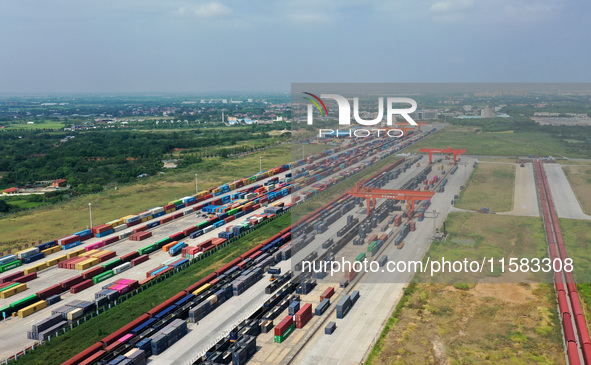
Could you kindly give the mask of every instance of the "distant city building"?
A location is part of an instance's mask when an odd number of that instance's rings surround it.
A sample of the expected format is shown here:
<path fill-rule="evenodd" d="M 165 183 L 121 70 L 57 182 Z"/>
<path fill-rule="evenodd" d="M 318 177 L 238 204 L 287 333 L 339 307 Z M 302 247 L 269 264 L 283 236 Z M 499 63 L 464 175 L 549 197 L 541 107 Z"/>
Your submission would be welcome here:
<path fill-rule="evenodd" d="M 464 105 L 463 107 L 464 111 L 466 111 L 467 112 L 472 110 L 472 105 Z"/>
<path fill-rule="evenodd" d="M 438 119 L 438 112 L 433 110 L 419 110 L 412 113 L 409 113 L 409 116 L 415 120 L 434 120 Z"/>
<path fill-rule="evenodd" d="M 481 116 L 484 118 L 495 118 L 496 116 L 496 114 L 495 109 L 488 106 L 485 106 L 481 111 Z"/>

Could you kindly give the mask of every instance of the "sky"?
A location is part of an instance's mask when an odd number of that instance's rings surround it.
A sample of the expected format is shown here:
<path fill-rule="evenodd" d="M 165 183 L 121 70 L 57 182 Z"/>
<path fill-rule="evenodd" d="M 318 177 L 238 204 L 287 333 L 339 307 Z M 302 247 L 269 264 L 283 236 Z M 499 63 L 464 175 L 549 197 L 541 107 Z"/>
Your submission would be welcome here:
<path fill-rule="evenodd" d="M 291 83 L 312 82 L 591 82 L 590 14 L 591 2 L 584 0 L 266 0 L 222 0 L 206 1 L 156 0 L 1 0 L 0 8 L 0 93 L 26 93 L 197 92 L 228 91 L 289 92 Z"/>

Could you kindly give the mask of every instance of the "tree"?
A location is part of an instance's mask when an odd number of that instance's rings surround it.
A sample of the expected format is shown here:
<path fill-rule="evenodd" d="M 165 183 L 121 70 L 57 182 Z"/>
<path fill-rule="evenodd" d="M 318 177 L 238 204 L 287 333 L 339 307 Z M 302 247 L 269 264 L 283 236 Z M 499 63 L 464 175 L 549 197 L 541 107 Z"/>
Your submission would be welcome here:
<path fill-rule="evenodd" d="M 11 210 L 12 206 L 13 205 L 8 204 L 4 199 L 0 199 L 0 212 L 8 212 Z"/>

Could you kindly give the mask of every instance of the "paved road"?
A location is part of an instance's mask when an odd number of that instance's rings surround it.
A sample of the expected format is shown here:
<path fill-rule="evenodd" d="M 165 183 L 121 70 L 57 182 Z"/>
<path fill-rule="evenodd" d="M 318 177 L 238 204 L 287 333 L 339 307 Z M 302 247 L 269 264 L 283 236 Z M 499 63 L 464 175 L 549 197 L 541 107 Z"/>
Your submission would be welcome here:
<path fill-rule="evenodd" d="M 591 216 L 587 215 L 583 212 L 577 199 L 560 165 L 554 164 L 543 164 L 547 176 L 550 189 L 556 209 L 557 215 L 561 218 L 582 219 L 591 220 Z"/>
<path fill-rule="evenodd" d="M 540 216 L 537 197 L 537 191 L 535 183 L 533 167 L 532 163 L 526 163 L 524 168 L 517 166 L 515 175 L 514 188 L 513 209 L 508 212 L 501 212 L 496 214 L 508 215 L 527 216 Z"/>

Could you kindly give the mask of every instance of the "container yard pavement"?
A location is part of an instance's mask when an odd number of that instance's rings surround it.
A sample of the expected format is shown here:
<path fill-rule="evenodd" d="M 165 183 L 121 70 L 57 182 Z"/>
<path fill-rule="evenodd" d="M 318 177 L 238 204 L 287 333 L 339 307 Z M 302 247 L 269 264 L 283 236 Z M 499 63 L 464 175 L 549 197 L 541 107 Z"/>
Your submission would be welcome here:
<path fill-rule="evenodd" d="M 220 336 L 232 328 L 234 324 L 248 314 L 271 295 L 264 294 L 264 289 L 269 283 L 267 274 L 261 281 L 238 297 L 234 297 L 203 319 L 196 325 L 189 325 L 190 332 L 180 341 L 174 345 L 162 355 L 155 357 L 155 364 L 182 364 L 192 359 L 208 347 Z M 336 237 L 336 232 L 346 224 L 347 215 L 344 215 L 324 233 L 318 236 L 318 243 L 331 237 Z M 415 175 L 422 169 L 415 165 L 393 182 L 399 187 Z M 355 209 L 349 213 L 357 217 L 365 217 L 366 209 Z M 291 268 L 292 263 L 290 259 L 279 264 L 283 272 Z M 307 245 L 302 253 L 297 254 L 306 254 L 316 249 L 319 253 L 325 250 Z M 266 351 L 266 345 L 259 352 Z"/>
<path fill-rule="evenodd" d="M 591 220 L 591 216 L 585 214 L 582 210 L 569 182 L 568 181 L 560 165 L 551 163 L 544 164 L 551 193 L 555 204 L 558 217 L 563 218 L 580 219 Z"/>
<path fill-rule="evenodd" d="M 409 282 L 411 277 L 410 273 L 386 273 L 378 272 L 365 274 L 354 289 L 360 291 L 361 298 L 352 308 L 349 314 L 342 320 L 336 319 L 337 329 L 333 335 L 328 336 L 323 333 L 323 326 L 305 345 L 303 349 L 291 363 L 298 364 L 302 363 L 349 364 L 358 364 L 364 361 L 367 354 L 395 307 L 402 293 L 403 283 Z M 426 216 L 424 221 L 417 223 L 417 230 L 413 232 L 405 239 L 406 243 L 403 249 L 397 249 L 392 241 L 378 257 L 384 254 L 388 255 L 389 260 L 421 260 L 429 247 L 434 233 L 433 214 Z M 435 227 L 441 226 L 447 215 L 453 195 L 459 191 L 459 186 L 465 184 L 464 174 L 458 172 L 454 175 L 448 176 L 449 180 L 445 192 L 436 194 L 432 199 L 430 211 L 435 210 L 441 213 L 437 215 Z M 333 315 L 326 322 L 335 320 Z M 366 250 L 365 246 L 358 246 L 362 250 Z M 255 360 L 260 358 L 255 354 Z"/>

